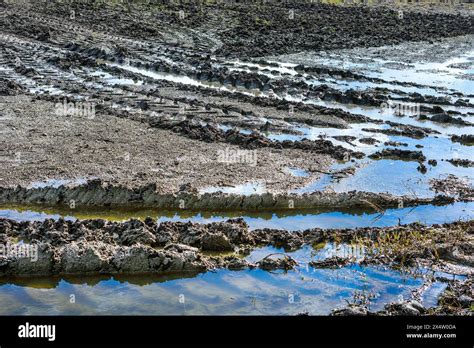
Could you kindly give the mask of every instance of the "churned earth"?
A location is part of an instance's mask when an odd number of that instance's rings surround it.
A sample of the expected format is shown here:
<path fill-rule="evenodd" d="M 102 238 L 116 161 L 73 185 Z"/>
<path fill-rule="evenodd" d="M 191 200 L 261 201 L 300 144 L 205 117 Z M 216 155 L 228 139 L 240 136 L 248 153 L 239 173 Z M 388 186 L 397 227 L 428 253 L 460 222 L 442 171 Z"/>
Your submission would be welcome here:
<path fill-rule="evenodd" d="M 473 314 L 473 247 L 474 153 L 474 18 L 470 12 L 378 7 L 291 3 L 241 4 L 202 2 L 187 5 L 90 3 L 22 2 L 3 1 L 0 5 L 0 208 L 0 314 L 125 314 L 277 314 L 394 315 Z M 68 290 L 84 294 L 76 307 L 67 305 Z M 171 299 L 183 293 L 190 299 L 185 306 Z M 113 291 L 122 291 L 122 304 L 114 300 Z"/>

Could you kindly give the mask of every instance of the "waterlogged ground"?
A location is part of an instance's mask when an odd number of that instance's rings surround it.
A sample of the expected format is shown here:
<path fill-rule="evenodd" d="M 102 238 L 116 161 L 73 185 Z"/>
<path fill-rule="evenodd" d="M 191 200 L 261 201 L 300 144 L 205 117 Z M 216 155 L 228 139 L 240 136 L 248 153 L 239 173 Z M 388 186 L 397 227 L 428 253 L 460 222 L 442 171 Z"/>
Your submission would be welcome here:
<path fill-rule="evenodd" d="M 207 314 L 230 315 L 271 315 L 308 313 L 314 315 L 325 315 L 350 303 L 360 303 L 361 299 L 367 300 L 369 310 L 382 310 L 385 304 L 412 299 L 414 294 L 422 288 L 420 300 L 425 308 L 435 307 L 439 296 L 446 288 L 449 280 L 466 278 L 421 268 L 408 268 L 397 270 L 382 265 L 364 266 L 353 264 L 334 269 L 317 269 L 309 265 L 310 261 L 323 260 L 333 256 L 348 257 L 354 260 L 364 258 L 365 249 L 358 245 L 324 243 L 289 252 L 273 247 L 256 248 L 248 256 L 238 256 L 255 263 L 272 254 L 283 254 L 294 258 L 299 264 L 293 271 L 268 271 L 260 269 L 235 271 L 221 269 L 204 273 L 184 272 L 158 276 L 121 276 L 29 278 L 4 279 L 0 284 L 0 314 L 65 314 L 69 315 L 86 314 L 129 314 L 198 315 Z M 21 221 L 38 221 L 63 217 L 67 219 L 106 219 L 116 221 L 152 216 L 159 221 L 189 221 L 201 223 L 224 221 L 229 218 L 242 217 L 251 229 L 268 228 L 291 230 L 300 230 L 318 227 L 325 228 L 383 227 L 396 225 L 400 220 L 405 223 L 418 222 L 430 224 L 472 219 L 474 215 L 473 203 L 457 203 L 449 206 L 423 206 L 388 210 L 384 214 L 361 212 L 319 212 L 309 213 L 253 215 L 199 213 L 195 215 L 188 215 L 177 212 L 158 212 L 149 210 L 130 212 L 116 210 L 99 212 L 56 212 L 52 209 L 40 209 L 14 207 L 0 210 L 0 217 Z"/>
<path fill-rule="evenodd" d="M 370 297 L 370 310 L 381 310 L 385 304 L 411 298 L 413 293 L 425 283 L 420 274 L 394 271 L 384 267 L 347 266 L 340 269 L 314 269 L 306 265 L 308 261 L 320 259 L 329 255 L 348 253 L 341 245 L 337 250 L 334 245 L 326 245 L 320 251 L 308 247 L 290 254 L 301 264 L 298 268 L 287 272 L 281 271 L 269 272 L 261 270 L 249 270 L 241 271 L 219 270 L 202 274 L 177 274 L 158 277 L 135 276 L 127 277 L 86 277 L 43 279 L 20 279 L 4 282 L 0 287 L 0 314 L 31 315 L 84 315 L 88 314 L 203 315 L 282 315 L 306 313 L 313 315 L 326 315 L 336 308 L 345 306 L 349 302 L 355 302 L 362 296 Z M 442 280 L 433 282 L 425 291 L 422 301 L 426 308 L 436 306 L 437 298 L 446 287 L 446 281 L 453 278 L 447 274 L 429 274 Z M 255 249 L 247 258 L 256 261 L 271 253 L 284 251 L 272 248 Z"/>
<path fill-rule="evenodd" d="M 101 211 L 94 210 L 68 209 L 12 206 L 0 206 L 0 218 L 12 219 L 18 221 L 43 221 L 47 219 L 57 219 L 61 218 L 68 220 L 102 219 L 112 221 L 126 221 L 130 219 L 138 219 L 143 220 L 150 216 L 159 222 L 172 221 L 207 223 L 225 221 L 231 218 L 242 218 L 248 225 L 250 229 L 260 229 L 267 228 L 293 231 L 314 228 L 346 228 L 369 227 L 386 227 L 396 225 L 400 223 L 407 224 L 415 222 L 426 224 L 438 224 L 454 222 L 461 220 L 468 221 L 474 217 L 474 202 L 459 202 L 453 204 L 440 206 L 430 205 L 421 205 L 412 207 L 388 209 L 384 213 L 360 209 L 356 210 L 328 211 L 323 210 L 289 211 L 259 213 L 239 212 L 208 212 L 164 211 L 149 209 L 145 209 L 129 211 L 121 209 L 105 209 Z"/>
<path fill-rule="evenodd" d="M 292 232 L 315 228 L 333 229 L 395 226 L 416 223 L 431 225 L 473 220 L 474 213 L 473 192 L 474 168 L 474 37 L 472 18 L 406 12 L 403 18 L 388 8 L 368 10 L 362 7 L 347 8 L 316 4 L 317 11 L 304 11 L 306 5 L 296 6 L 297 23 L 311 26 L 297 33 L 283 5 L 264 9 L 213 4 L 207 12 L 185 8 L 185 19 L 174 16 L 181 7 L 130 13 L 120 7 L 89 8 L 86 4 L 73 4 L 78 16 L 73 26 L 61 6 L 4 6 L 12 21 L 0 18 L 0 203 L 0 221 L 91 220 L 125 221 L 150 217 L 161 222 L 212 223 L 241 217 L 252 231 L 268 228 Z M 372 311 L 382 310 L 386 304 L 415 298 L 425 308 L 435 307 L 449 282 L 472 277 L 472 266 L 444 273 L 421 267 L 394 268 L 387 265 L 351 264 L 335 268 L 312 268 L 308 262 L 339 256 L 362 257 L 364 250 L 352 250 L 345 244 L 324 243 L 289 252 L 272 247 L 256 248 L 243 258 L 254 263 L 273 253 L 289 255 L 298 263 L 295 269 L 269 271 L 258 268 L 235 271 L 226 269 L 158 275 L 85 276 L 0 278 L 0 314 L 226 314 L 327 314 L 350 303 L 363 303 Z M 119 206 L 142 199 L 123 195 L 124 190 L 139 192 L 152 185 L 159 194 L 257 196 L 267 193 L 297 196 L 319 192 L 342 194 L 359 191 L 400 197 L 398 207 L 379 207 L 371 202 L 348 209 L 333 207 L 259 212 L 239 210 L 192 211 L 187 209 L 119 208 L 99 206 L 90 181 L 124 188 L 106 191 Z M 86 204 L 73 208 L 61 198 L 65 187 L 88 186 L 91 191 L 80 194 Z M 429 203 L 405 207 L 405 199 L 433 199 L 442 198 Z M 360 35 L 357 28 L 369 28 L 366 18 L 372 18 L 369 30 Z M 25 190 L 11 191 L 19 185 Z"/>

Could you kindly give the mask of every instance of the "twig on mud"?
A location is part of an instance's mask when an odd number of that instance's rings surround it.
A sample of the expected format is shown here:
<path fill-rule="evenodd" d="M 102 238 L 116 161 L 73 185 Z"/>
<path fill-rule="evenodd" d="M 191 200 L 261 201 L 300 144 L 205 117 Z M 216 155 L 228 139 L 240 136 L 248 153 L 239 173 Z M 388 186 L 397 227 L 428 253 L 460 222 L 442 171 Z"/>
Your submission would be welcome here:
<path fill-rule="evenodd" d="M 376 205 L 377 204 L 371 202 L 367 200 L 362 199 L 360 200 L 368 204 L 378 212 L 381 214 L 385 214 L 385 210 L 384 210 L 380 207 Z"/>
<path fill-rule="evenodd" d="M 414 211 L 417 207 L 418 206 L 414 206 L 402 217 L 405 218 Z"/>
<path fill-rule="evenodd" d="M 381 213 L 372 219 L 372 223 L 374 223 L 381 219 L 384 215 L 384 212 Z"/>
<path fill-rule="evenodd" d="M 374 203 L 371 202 L 367 200 L 363 200 L 363 198 L 361 201 L 365 202 L 371 206 L 373 208 L 380 214 L 378 215 L 372 219 L 373 224 L 374 223 L 381 219 L 385 214 L 385 210 L 380 207 Z"/>
<path fill-rule="evenodd" d="M 412 188 L 408 186 L 407 182 L 411 180 L 410 179 L 408 180 L 407 181 L 403 183 L 404 187 L 409 191 L 410 191 L 410 192 L 417 201 L 419 199 L 417 195 L 416 194 L 416 193 Z"/>

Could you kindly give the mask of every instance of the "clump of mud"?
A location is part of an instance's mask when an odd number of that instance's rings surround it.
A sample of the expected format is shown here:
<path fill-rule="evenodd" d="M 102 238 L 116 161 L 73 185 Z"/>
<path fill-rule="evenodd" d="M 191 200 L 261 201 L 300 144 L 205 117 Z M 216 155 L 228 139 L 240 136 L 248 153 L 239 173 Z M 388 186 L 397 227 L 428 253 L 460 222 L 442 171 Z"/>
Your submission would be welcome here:
<path fill-rule="evenodd" d="M 468 180 L 450 174 L 443 178 L 433 179 L 430 180 L 430 185 L 433 190 L 437 193 L 441 193 L 448 196 L 455 197 L 467 201 L 474 199 L 474 189 Z"/>
<path fill-rule="evenodd" d="M 455 166 L 470 167 L 474 167 L 474 161 L 469 160 L 465 159 L 451 159 L 445 161 L 449 162 Z"/>
<path fill-rule="evenodd" d="M 205 252 L 228 251 L 235 251 L 238 246 L 255 246 L 263 243 L 262 237 L 252 235 L 244 221 L 239 219 L 205 225 L 192 223 L 168 222 L 158 225 L 149 218 L 144 221 L 132 220 L 122 223 L 115 223 L 102 220 L 67 221 L 60 219 L 56 221 L 48 220 L 41 222 L 18 222 L 1 219 L 0 224 L 0 242 L 12 245 L 19 241 L 37 247 L 37 254 L 34 260 L 23 255 L 4 255 L 0 257 L 0 272 L 1 276 L 24 275 L 86 274 L 145 273 L 159 273 L 171 271 L 204 271 L 216 268 L 224 268 L 237 269 L 259 267 L 263 269 L 281 269 L 288 270 L 296 267 L 296 261 L 286 256 L 280 259 L 269 258 L 255 264 L 233 257 L 208 256 Z"/>
<path fill-rule="evenodd" d="M 443 315 L 473 315 L 474 311 L 474 278 L 470 277 L 464 281 L 454 282 L 455 281 L 450 282 L 447 288 L 438 301 L 439 306 L 429 312 L 430 314 Z"/>
<path fill-rule="evenodd" d="M 454 134 L 451 138 L 451 141 L 460 143 L 464 145 L 474 145 L 474 135 L 466 134 L 464 135 L 459 135 L 461 136 L 455 135 Z"/>
<path fill-rule="evenodd" d="M 386 158 L 403 160 L 412 161 L 425 162 L 426 158 L 421 151 L 416 151 L 396 149 L 385 149 L 375 153 L 369 156 L 370 158 L 375 159 L 382 159 Z"/>
<path fill-rule="evenodd" d="M 312 261 L 308 264 L 312 267 L 317 268 L 340 268 L 345 266 L 350 263 L 350 259 L 338 256 L 334 256 L 324 259 L 325 260 Z"/>
<path fill-rule="evenodd" d="M 19 94 L 24 92 L 25 90 L 26 89 L 19 84 L 11 80 L 0 78 L 0 96 L 11 96 Z"/>

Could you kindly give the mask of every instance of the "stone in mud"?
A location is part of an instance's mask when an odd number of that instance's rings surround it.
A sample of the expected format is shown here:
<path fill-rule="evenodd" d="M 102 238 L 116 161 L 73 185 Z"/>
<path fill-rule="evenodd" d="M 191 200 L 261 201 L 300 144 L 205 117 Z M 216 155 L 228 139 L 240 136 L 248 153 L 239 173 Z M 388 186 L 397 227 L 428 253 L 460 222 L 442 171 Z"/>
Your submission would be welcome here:
<path fill-rule="evenodd" d="M 325 268 L 334 269 L 343 267 L 349 264 L 352 261 L 348 258 L 345 258 L 337 256 L 333 256 L 322 260 L 313 261 L 309 262 L 309 265 L 314 268 Z"/>
<path fill-rule="evenodd" d="M 365 144 L 369 145 L 373 145 L 380 142 L 377 139 L 373 138 L 368 137 L 370 138 L 363 138 L 359 139 L 359 142 Z"/>
<path fill-rule="evenodd" d="M 294 259 L 287 255 L 285 255 L 282 257 L 277 258 L 273 258 L 273 255 L 270 255 L 257 262 L 258 267 L 264 270 L 270 271 L 275 270 L 281 269 L 286 271 L 292 269 L 298 265 L 296 261 Z"/>
<path fill-rule="evenodd" d="M 416 151 L 396 149 L 385 149 L 368 156 L 372 159 L 377 159 L 375 160 L 386 158 L 405 160 L 412 161 L 417 161 L 422 162 L 426 160 L 426 158 L 421 151 Z"/>

